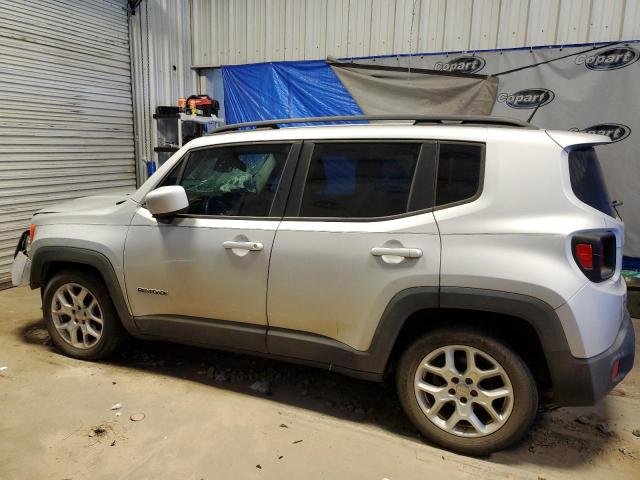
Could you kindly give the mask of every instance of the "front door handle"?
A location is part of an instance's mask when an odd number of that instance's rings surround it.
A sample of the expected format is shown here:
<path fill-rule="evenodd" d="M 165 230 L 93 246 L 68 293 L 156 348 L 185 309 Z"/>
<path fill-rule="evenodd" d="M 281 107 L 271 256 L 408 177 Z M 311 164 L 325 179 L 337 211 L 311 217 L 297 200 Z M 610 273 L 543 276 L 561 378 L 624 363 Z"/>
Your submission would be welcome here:
<path fill-rule="evenodd" d="M 264 247 L 262 243 L 258 242 L 244 241 L 225 241 L 222 246 L 226 249 L 238 250 L 259 251 L 263 250 Z"/>
<path fill-rule="evenodd" d="M 371 254 L 375 256 L 403 257 L 406 258 L 418 258 L 422 257 L 422 250 L 417 248 L 402 248 L 380 247 L 375 247 L 371 249 Z"/>

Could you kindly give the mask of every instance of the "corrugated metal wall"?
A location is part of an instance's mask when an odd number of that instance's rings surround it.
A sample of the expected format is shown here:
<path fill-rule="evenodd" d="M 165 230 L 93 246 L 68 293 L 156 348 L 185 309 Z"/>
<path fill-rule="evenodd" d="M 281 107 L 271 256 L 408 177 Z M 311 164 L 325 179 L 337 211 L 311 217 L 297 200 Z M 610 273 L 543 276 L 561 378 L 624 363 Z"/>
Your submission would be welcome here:
<path fill-rule="evenodd" d="M 580 43 L 640 39 L 640 0 L 192 0 L 193 65 L 197 67 L 213 67 L 222 65 L 284 60 L 321 59 L 327 56 L 348 57 L 508 48 L 540 45 Z"/>
<path fill-rule="evenodd" d="M 133 95 L 135 114 L 136 149 L 139 162 L 139 183 L 146 179 L 145 162 L 158 159 L 152 148 L 157 145 L 155 120 L 151 117 L 158 105 L 177 105 L 177 99 L 198 93 L 197 74 L 191 67 L 191 21 L 189 0 L 143 0 L 129 20 L 129 24 L 132 47 L 132 63 Z"/>
<path fill-rule="evenodd" d="M 124 0 L 0 0 L 0 161 L 0 284 L 8 282 L 13 251 L 20 233 L 26 228 L 33 212 L 50 204 L 73 198 L 135 187 L 135 171 L 128 26 Z"/>

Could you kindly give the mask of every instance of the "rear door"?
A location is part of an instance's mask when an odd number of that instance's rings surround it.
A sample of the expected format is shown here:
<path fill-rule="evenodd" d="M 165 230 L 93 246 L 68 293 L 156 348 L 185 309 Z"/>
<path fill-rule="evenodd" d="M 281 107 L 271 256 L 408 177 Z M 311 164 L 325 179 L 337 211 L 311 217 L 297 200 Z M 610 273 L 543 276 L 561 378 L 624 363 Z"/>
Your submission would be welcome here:
<path fill-rule="evenodd" d="M 284 219 L 278 228 L 270 262 L 267 312 L 269 320 L 268 348 L 271 353 L 287 355 L 288 351 L 282 344 L 282 335 L 292 331 L 310 334 L 309 338 L 327 337 L 360 351 L 367 350 L 384 310 L 394 295 L 404 289 L 417 286 L 432 287 L 437 297 L 440 256 L 440 241 L 433 213 L 436 144 L 417 141 L 387 141 L 305 142 Z"/>

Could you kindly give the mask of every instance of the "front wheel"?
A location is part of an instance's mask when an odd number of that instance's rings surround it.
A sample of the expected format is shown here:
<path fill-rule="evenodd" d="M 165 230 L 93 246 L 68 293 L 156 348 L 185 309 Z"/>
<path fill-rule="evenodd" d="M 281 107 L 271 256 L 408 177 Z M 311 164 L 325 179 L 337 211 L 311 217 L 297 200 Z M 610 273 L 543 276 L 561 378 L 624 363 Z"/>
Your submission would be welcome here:
<path fill-rule="evenodd" d="M 85 271 L 66 271 L 57 274 L 48 282 L 44 290 L 42 299 L 45 324 L 55 345 L 67 355 L 76 358 L 88 360 L 97 360 L 105 358 L 115 351 L 125 340 L 126 334 L 121 324 L 107 290 L 99 278 Z"/>
<path fill-rule="evenodd" d="M 519 355 L 495 338 L 473 330 L 449 328 L 432 332 L 415 341 L 402 355 L 397 372 L 397 390 L 404 411 L 421 433 L 434 442 L 448 449 L 465 454 L 483 455 L 505 448 L 520 439 L 530 426 L 536 415 L 538 400 L 537 386 L 530 371 Z"/>

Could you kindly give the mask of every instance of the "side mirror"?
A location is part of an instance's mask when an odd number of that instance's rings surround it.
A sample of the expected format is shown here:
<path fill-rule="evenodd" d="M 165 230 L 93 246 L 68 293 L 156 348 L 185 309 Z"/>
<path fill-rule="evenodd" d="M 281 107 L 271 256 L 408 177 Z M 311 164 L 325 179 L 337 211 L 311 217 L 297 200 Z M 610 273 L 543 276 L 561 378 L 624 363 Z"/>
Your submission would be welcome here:
<path fill-rule="evenodd" d="M 160 221 L 165 221 L 171 219 L 174 215 L 186 210 L 189 206 L 189 202 L 184 188 L 180 186 L 164 186 L 151 191 L 145 198 L 147 208 L 152 215 Z"/>

